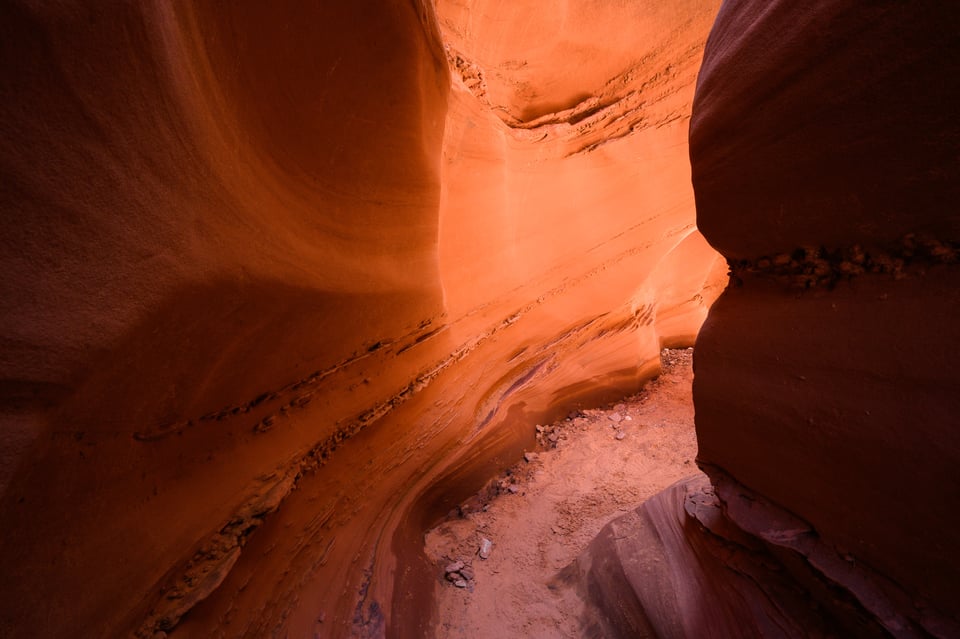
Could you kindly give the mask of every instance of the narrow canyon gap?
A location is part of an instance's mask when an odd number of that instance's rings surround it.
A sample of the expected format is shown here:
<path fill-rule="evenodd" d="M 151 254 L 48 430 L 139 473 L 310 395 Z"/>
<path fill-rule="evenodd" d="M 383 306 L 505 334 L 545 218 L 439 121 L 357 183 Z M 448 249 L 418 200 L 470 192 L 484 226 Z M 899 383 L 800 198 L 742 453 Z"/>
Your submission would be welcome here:
<path fill-rule="evenodd" d="M 1 388 L 0 634 L 12 637 L 137 636 L 417 636 L 428 628 L 434 579 L 420 549 L 425 528 L 533 444 L 532 422 L 564 414 L 574 406 L 627 395 L 658 370 L 660 346 L 690 344 L 725 279 L 726 265 L 695 230 L 686 138 L 696 72 L 717 2 L 610 4 L 569 1 L 546 13 L 538 3 L 368 0 L 350 3 L 50 3 L 9 2 L 0 7 L 0 155 L 2 216 Z"/>

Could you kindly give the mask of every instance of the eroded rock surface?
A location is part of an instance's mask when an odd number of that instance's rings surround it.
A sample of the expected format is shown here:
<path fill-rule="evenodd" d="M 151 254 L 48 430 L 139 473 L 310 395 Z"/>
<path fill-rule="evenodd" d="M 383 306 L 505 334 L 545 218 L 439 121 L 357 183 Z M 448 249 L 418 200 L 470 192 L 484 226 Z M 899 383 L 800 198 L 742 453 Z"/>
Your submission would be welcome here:
<path fill-rule="evenodd" d="M 430 568 L 418 551 L 425 526 L 514 460 L 534 435 L 511 428 L 520 421 L 549 421 L 579 403 L 628 394 L 657 369 L 660 346 L 690 343 L 726 269 L 695 229 L 685 142 L 696 68 L 716 2 L 613 4 L 598 12 L 592 2 L 566 2 L 554 15 L 535 3 L 477 3 L 366 0 L 347 3 L 50 3 L 7 2 L 0 9 L 0 199 L 5 229 L 0 238 L 0 409 L 1 421 L 0 635 L 14 637 L 118 636 L 169 631 L 174 636 L 418 636 L 428 622 Z M 512 38 L 488 37 L 508 23 Z"/>
<path fill-rule="evenodd" d="M 867 585 L 875 575 L 863 575 L 863 570 L 824 545 L 809 526 L 728 479 L 700 474 L 673 485 L 632 512 L 610 523 L 573 564 L 561 572 L 557 583 L 576 584 L 589 605 L 582 620 L 584 636 L 607 637 L 709 638 L 822 637 L 890 637 L 873 614 L 881 614 L 888 625 L 897 627 L 899 636 L 922 637 L 923 632 L 878 599 L 869 600 L 874 609 L 868 610 L 843 587 L 854 589 L 860 597 L 874 595 Z M 737 520 L 749 522 L 742 529 Z M 803 581 L 794 581 L 802 573 Z"/>

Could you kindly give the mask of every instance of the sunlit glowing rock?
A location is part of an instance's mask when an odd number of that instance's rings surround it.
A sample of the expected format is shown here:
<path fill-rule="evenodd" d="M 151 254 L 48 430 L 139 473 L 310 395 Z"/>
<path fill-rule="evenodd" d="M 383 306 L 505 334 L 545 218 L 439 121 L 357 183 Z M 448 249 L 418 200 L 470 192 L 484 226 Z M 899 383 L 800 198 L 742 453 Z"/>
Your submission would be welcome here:
<path fill-rule="evenodd" d="M 595 12 L 594 2 L 568 2 L 551 14 L 535 3 L 437 3 L 368 0 L 278 7 L 269 3 L 190 4 L 6 3 L 0 11 L 0 166 L 3 171 L 0 297 L 2 459 L 0 636 L 151 635 L 155 630 L 230 635 L 414 636 L 430 616 L 403 612 L 428 610 L 432 586 L 419 547 L 424 526 L 517 457 L 534 436 L 532 426 L 583 402 L 623 395 L 657 370 L 660 345 L 690 342 L 720 284 L 722 269 L 695 230 L 685 141 L 695 73 L 716 2 L 618 6 Z M 504 24 L 511 25 L 504 41 L 489 37 Z"/>

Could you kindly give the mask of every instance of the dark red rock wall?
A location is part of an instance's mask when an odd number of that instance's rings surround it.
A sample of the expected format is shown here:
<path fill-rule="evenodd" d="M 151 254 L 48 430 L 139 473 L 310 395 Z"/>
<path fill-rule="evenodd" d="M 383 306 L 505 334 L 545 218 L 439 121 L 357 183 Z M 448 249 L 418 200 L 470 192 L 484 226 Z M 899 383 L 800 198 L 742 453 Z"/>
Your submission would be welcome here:
<path fill-rule="evenodd" d="M 734 281 L 712 309 L 697 342 L 695 393 L 700 461 L 715 473 L 726 474 L 809 522 L 842 556 L 891 580 L 889 592 L 908 616 L 934 634 L 945 633 L 936 616 L 960 617 L 955 588 L 960 581 L 956 503 L 960 503 L 960 436 L 956 433 L 960 408 L 960 323 L 959 210 L 960 180 L 960 10 L 948 3 L 869 3 L 835 0 L 808 3 L 725 1 L 709 40 L 695 98 L 690 145 L 699 226 L 709 241 L 732 262 Z"/>
<path fill-rule="evenodd" d="M 884 245 L 912 232 L 926 232 L 943 239 L 956 239 L 960 232 L 957 212 L 950 204 L 960 193 L 955 106 L 958 102 L 960 12 L 949 3 L 927 2 L 912 3 L 823 0 L 806 3 L 726 1 L 716 21 L 698 83 L 690 141 L 700 229 L 725 256 L 743 258 L 785 251 L 810 244 L 842 247 L 855 243 Z"/>

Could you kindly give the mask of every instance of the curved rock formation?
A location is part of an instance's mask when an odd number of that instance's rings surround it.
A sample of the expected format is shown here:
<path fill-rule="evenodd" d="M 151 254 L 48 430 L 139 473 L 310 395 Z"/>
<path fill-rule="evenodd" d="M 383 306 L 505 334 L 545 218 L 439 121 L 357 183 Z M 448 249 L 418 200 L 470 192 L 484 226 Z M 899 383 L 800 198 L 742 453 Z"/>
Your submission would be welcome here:
<path fill-rule="evenodd" d="M 629 615 L 600 600 L 597 623 L 665 636 L 731 637 L 780 636 L 960 637 L 960 608 L 956 594 L 960 576 L 956 507 L 960 493 L 960 442 L 955 427 L 960 405 L 960 376 L 955 365 L 960 335 L 955 313 L 960 304 L 960 217 L 954 205 L 960 190 L 960 127 L 954 109 L 960 98 L 960 11 L 942 4 L 865 3 L 843 0 L 811 2 L 729 0 L 723 5 L 707 45 L 694 105 L 689 144 L 700 229 L 731 264 L 732 283 L 711 309 L 696 344 L 694 395 L 700 464 L 710 477 L 712 488 L 693 483 L 671 489 L 604 533 L 578 564 L 578 575 L 597 590 L 620 593 Z M 649 588 L 649 573 L 673 581 L 668 595 Z M 655 570 L 637 563 L 654 552 L 666 563 Z M 619 568 L 611 577 L 589 568 L 602 561 Z"/>
<path fill-rule="evenodd" d="M 685 132 L 700 53 L 716 2 L 609 5 L 570 1 L 548 16 L 534 3 L 363 0 L 349 3 L 127 4 L 9 2 L 0 7 L 0 199 L 3 215 L 0 333 L 0 495 L 0 633 L 4 636 L 268 636 L 413 636 L 426 626 L 434 575 L 420 553 L 422 530 L 534 442 L 527 423 L 564 413 L 579 402 L 625 394 L 657 370 L 659 346 L 689 343 L 718 289 L 718 258 L 695 232 Z M 510 38 L 491 38 L 507 21 Z"/>
<path fill-rule="evenodd" d="M 729 290 L 714 308 L 698 342 L 695 389 L 701 462 L 719 469 L 810 523 L 821 537 L 851 559 L 889 578 L 907 594 L 903 613 L 932 634 L 939 634 L 937 613 L 960 619 L 955 593 L 960 574 L 954 503 L 960 495 L 960 444 L 953 426 L 960 408 L 960 379 L 953 361 L 960 335 L 954 312 L 958 308 L 960 216 L 949 203 L 960 197 L 960 129 L 953 106 L 960 97 L 960 12 L 944 6 L 875 5 L 833 0 L 801 8 L 791 3 L 727 2 L 718 18 L 701 71 L 690 140 L 699 222 L 710 242 L 735 263 L 742 286 Z"/>
<path fill-rule="evenodd" d="M 727 505 L 719 499 L 706 476 L 700 475 L 674 485 L 641 505 L 637 510 L 608 524 L 573 565 L 562 572 L 559 582 L 582 584 L 582 596 L 590 603 L 584 625 L 584 636 L 681 638 L 685 637 L 726 638 L 877 636 L 875 624 L 851 622 L 844 627 L 828 607 L 818 609 L 782 569 L 776 557 L 760 540 L 731 524 L 724 510 Z"/>

